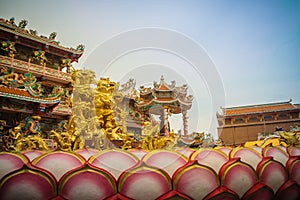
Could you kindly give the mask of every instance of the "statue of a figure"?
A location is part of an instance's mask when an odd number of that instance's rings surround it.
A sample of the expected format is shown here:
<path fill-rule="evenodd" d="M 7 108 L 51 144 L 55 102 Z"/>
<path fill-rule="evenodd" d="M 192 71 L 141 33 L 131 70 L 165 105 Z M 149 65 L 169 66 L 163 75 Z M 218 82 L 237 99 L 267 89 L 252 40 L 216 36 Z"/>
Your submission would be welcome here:
<path fill-rule="evenodd" d="M 22 128 L 23 131 L 25 136 L 28 135 L 40 135 L 41 133 L 40 127 L 40 123 L 41 117 L 37 115 L 33 116 L 28 116 L 25 120 L 25 124 Z"/>
<path fill-rule="evenodd" d="M 20 126 L 17 126 L 13 128 L 14 129 L 9 130 L 9 136 L 12 140 L 12 144 L 9 147 L 10 150 L 15 150 L 17 151 L 22 150 L 22 138 L 23 136 L 22 131 Z"/>
<path fill-rule="evenodd" d="M 13 17 L 11 17 L 7 22 L 12 25 L 15 25 L 15 18 Z"/>
<path fill-rule="evenodd" d="M 283 142 L 287 144 L 288 145 L 294 145 L 299 146 L 300 144 L 300 134 L 293 132 L 281 132 L 280 135 L 280 142 Z"/>
<path fill-rule="evenodd" d="M 20 21 L 18 27 L 24 29 L 28 23 L 28 21 L 23 19 L 23 20 Z"/>
<path fill-rule="evenodd" d="M 56 32 L 52 32 L 49 36 L 50 41 L 51 40 L 55 40 L 55 38 L 57 34 Z"/>
<path fill-rule="evenodd" d="M 30 116 L 25 119 L 25 124 L 21 123 L 17 126 L 9 130 L 9 133 L 8 138 L 4 139 L 6 150 L 11 151 L 17 151 L 33 149 L 46 150 L 48 150 L 48 147 L 46 143 L 41 136 L 40 125 L 39 121 L 41 120 L 40 116 Z"/>
<path fill-rule="evenodd" d="M 85 46 L 81 44 L 79 44 L 76 48 L 76 50 L 80 51 L 84 51 Z"/>
<path fill-rule="evenodd" d="M 35 30 L 30 29 L 30 31 L 29 29 L 30 34 L 37 36 L 36 35 L 39 33 Z"/>

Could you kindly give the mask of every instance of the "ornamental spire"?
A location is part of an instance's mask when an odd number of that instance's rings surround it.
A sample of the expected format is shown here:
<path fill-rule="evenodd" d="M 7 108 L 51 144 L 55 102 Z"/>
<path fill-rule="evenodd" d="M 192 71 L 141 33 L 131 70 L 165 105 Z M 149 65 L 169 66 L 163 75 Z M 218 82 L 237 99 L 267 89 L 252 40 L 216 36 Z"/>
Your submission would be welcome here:
<path fill-rule="evenodd" d="M 165 76 L 161 75 L 161 79 L 160 79 L 162 83 L 164 81 L 164 77 Z"/>

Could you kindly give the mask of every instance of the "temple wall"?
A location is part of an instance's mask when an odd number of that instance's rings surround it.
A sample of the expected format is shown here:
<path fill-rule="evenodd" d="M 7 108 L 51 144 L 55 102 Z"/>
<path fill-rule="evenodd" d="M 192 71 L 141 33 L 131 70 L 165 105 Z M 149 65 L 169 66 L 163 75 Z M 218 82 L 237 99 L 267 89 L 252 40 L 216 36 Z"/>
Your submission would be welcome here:
<path fill-rule="evenodd" d="M 276 127 L 280 127 L 284 129 L 282 130 L 288 131 L 290 130 L 290 126 L 294 126 L 296 124 L 300 125 L 300 119 L 295 120 L 294 118 L 292 121 L 287 121 L 283 122 L 275 121 L 258 124 L 245 124 L 237 126 L 229 126 L 221 128 L 220 126 L 218 129 L 219 137 L 221 138 L 225 145 L 238 145 L 244 143 L 248 141 L 253 141 L 257 140 L 258 133 L 265 132 L 269 133 L 273 133 L 275 131 Z"/>

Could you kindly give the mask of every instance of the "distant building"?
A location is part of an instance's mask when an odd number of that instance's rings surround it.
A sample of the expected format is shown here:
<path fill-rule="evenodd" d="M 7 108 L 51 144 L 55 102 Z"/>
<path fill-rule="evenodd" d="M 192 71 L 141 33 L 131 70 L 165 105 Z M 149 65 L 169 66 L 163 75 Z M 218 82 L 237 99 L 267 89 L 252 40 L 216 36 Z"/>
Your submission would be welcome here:
<path fill-rule="evenodd" d="M 237 145 L 245 143 L 247 141 L 253 141 L 257 140 L 258 133 L 271 133 L 280 127 L 284 130 L 290 130 L 290 126 L 300 125 L 300 108 L 299 104 L 292 104 L 290 100 L 287 102 L 283 102 L 266 104 L 243 106 L 224 108 L 222 108 L 222 113 L 217 113 L 218 127 L 218 135 L 225 145 Z"/>

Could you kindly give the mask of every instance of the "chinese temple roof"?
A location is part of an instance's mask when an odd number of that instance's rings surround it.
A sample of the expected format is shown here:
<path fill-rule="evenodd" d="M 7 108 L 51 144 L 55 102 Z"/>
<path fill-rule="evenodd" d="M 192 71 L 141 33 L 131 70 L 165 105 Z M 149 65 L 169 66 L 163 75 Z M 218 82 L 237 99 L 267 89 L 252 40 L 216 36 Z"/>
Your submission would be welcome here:
<path fill-rule="evenodd" d="M 187 85 L 185 85 L 178 87 L 175 86 L 175 80 L 174 82 L 173 80 L 171 84 L 167 84 L 164 80 L 164 78 L 162 75 L 159 83 L 155 82 L 153 84 L 153 88 L 149 87 L 140 87 L 140 95 L 141 99 L 138 103 L 137 106 L 141 108 L 144 107 L 150 107 L 156 105 L 160 105 L 164 107 L 168 107 L 173 108 L 170 110 L 174 113 L 178 113 L 182 112 L 182 108 L 185 107 L 185 109 L 190 109 L 192 105 L 192 101 L 193 97 L 191 95 L 187 96 Z"/>
<path fill-rule="evenodd" d="M 159 90 L 164 91 L 168 91 L 171 89 L 165 84 L 161 84 L 158 89 Z"/>
<path fill-rule="evenodd" d="M 246 114 L 271 112 L 278 111 L 284 111 L 289 110 L 300 109 L 300 107 L 291 103 L 291 101 L 287 101 L 289 102 L 270 103 L 268 104 L 252 105 L 235 107 L 223 108 L 223 112 L 225 116 L 243 115 Z"/>
<path fill-rule="evenodd" d="M 48 37 L 47 37 L 41 35 L 37 35 L 37 31 L 29 29 L 28 31 L 25 27 L 27 24 L 27 20 L 22 20 L 17 27 L 12 17 L 9 21 L 0 17 L 0 32 L 3 32 L 0 35 L 2 38 L 0 39 L 12 39 L 17 41 L 17 42 L 30 47 L 33 48 L 37 49 L 37 47 L 44 47 L 48 49 L 48 51 L 54 54 L 61 56 L 72 55 L 72 59 L 76 60 L 80 59 L 79 58 L 83 53 L 83 45 L 79 45 L 78 49 L 64 47 L 60 45 L 58 41 L 55 41 L 56 33 L 54 32 Z"/>
<path fill-rule="evenodd" d="M 161 76 L 161 79 L 159 84 L 157 86 L 157 83 L 154 83 L 154 90 L 159 91 L 171 91 L 173 90 L 175 86 L 175 82 L 173 80 L 172 85 L 168 85 L 164 80 L 164 78 L 165 77 Z"/>
<path fill-rule="evenodd" d="M 25 101 L 35 102 L 45 104 L 50 104 L 52 105 L 60 102 L 60 98 L 49 98 L 35 97 L 30 94 L 27 90 L 15 88 L 8 87 L 4 86 L 0 86 L 0 96 L 10 98 L 17 99 Z"/>

